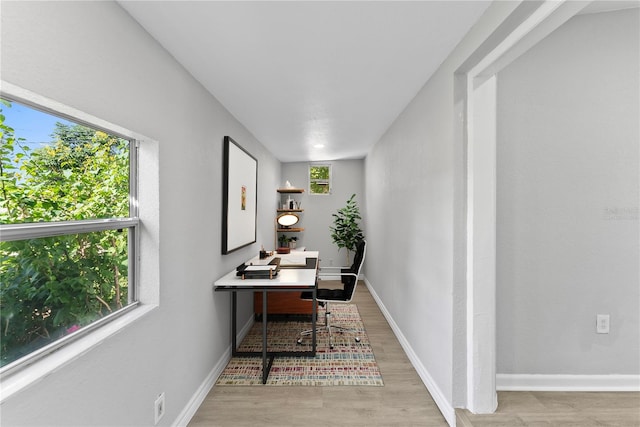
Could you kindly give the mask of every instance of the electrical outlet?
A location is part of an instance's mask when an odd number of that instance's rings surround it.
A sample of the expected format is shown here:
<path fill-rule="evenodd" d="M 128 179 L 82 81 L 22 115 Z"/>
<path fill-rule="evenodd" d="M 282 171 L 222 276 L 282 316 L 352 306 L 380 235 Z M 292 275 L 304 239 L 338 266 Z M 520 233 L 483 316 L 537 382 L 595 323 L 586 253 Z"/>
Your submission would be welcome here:
<path fill-rule="evenodd" d="M 165 395 L 163 391 L 156 399 L 154 405 L 154 415 L 155 425 L 157 425 L 160 420 L 163 416 L 165 412 Z"/>
<path fill-rule="evenodd" d="M 608 334 L 610 329 L 610 315 L 606 314 L 599 314 L 598 313 L 597 318 L 596 330 L 598 334 Z"/>

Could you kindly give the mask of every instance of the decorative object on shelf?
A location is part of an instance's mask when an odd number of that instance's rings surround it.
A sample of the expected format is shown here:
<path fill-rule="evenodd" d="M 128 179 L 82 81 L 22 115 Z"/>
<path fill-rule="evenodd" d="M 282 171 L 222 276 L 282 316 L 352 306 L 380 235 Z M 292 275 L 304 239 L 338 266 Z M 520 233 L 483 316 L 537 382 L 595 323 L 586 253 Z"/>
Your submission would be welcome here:
<path fill-rule="evenodd" d="M 278 226 L 277 230 L 280 231 L 287 228 L 290 225 L 295 225 L 298 221 L 298 216 L 290 213 L 279 215 L 277 220 Z M 290 249 L 289 242 L 292 240 L 285 234 L 281 234 L 278 238 L 278 245 L 277 252 L 280 254 L 289 254 L 291 247 Z"/>
<path fill-rule="evenodd" d="M 286 235 L 282 234 L 278 237 L 279 246 L 282 247 L 287 247 L 288 245 L 289 238 Z"/>
<path fill-rule="evenodd" d="M 299 220 L 299 216 L 293 213 L 283 213 L 277 217 L 277 222 L 279 226 L 286 228 L 296 224 Z"/>
<path fill-rule="evenodd" d="M 224 164 L 223 189 L 222 243 L 222 254 L 227 254 L 256 242 L 257 198 L 257 159 L 246 151 L 229 136 L 224 136 L 224 151 L 223 160 Z"/>
<path fill-rule="evenodd" d="M 295 236 L 293 236 L 289 238 L 289 240 L 288 244 L 290 249 L 295 249 L 296 247 L 298 238 Z"/>
<path fill-rule="evenodd" d="M 332 241 L 338 246 L 338 251 L 342 248 L 347 249 L 347 264 L 349 264 L 349 255 L 350 251 L 355 251 L 357 243 L 365 237 L 358 223 L 361 218 L 358 205 L 355 199 L 356 194 L 353 194 L 347 201 L 346 206 L 338 210 L 337 213 L 331 214 L 334 218 L 334 226 L 330 228 Z"/>
<path fill-rule="evenodd" d="M 289 181 L 287 181 L 284 188 L 278 188 L 277 191 L 281 196 L 277 206 L 278 215 L 276 219 L 275 228 L 274 246 L 278 247 L 279 237 L 283 233 L 299 233 L 304 231 L 303 227 L 292 227 L 299 222 L 300 218 L 298 214 L 304 212 L 301 208 L 301 201 L 295 197 L 304 193 L 304 189 L 293 187 Z M 289 240 L 284 244 L 280 244 L 279 247 L 288 247 Z M 296 246 L 297 237 L 293 242 L 293 247 Z"/>
<path fill-rule="evenodd" d="M 287 254 L 292 251 L 290 247 L 289 249 L 289 239 L 283 236 L 280 236 L 280 238 L 284 237 L 284 240 L 281 240 L 282 242 L 278 248 L 275 250 L 280 254 Z"/>

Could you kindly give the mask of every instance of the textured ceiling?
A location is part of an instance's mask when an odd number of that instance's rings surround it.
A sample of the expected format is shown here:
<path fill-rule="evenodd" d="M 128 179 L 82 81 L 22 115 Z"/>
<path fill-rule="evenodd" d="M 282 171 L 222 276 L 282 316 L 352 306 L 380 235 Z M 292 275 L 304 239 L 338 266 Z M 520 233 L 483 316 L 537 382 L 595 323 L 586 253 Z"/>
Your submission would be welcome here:
<path fill-rule="evenodd" d="M 362 158 L 412 99 L 489 5 L 490 1 L 318 1 L 314 2 L 294 1 L 275 2 L 267 1 L 123 1 L 118 2 L 137 21 L 249 130 L 261 142 L 282 161 L 310 161 Z"/>

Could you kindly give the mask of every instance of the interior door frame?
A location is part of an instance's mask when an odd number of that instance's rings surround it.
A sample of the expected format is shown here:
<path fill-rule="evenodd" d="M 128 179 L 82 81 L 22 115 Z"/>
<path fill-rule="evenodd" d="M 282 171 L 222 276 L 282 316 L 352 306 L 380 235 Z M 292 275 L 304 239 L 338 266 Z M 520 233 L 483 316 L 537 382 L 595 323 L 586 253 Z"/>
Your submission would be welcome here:
<path fill-rule="evenodd" d="M 465 213 L 461 227 L 465 229 L 462 255 L 465 274 L 461 292 L 465 305 L 463 314 L 465 326 L 464 355 L 458 363 L 466 381 L 454 384 L 454 402 L 468 409 L 473 413 L 493 413 L 497 409 L 496 370 L 496 158 L 497 73 L 588 5 L 591 1 L 547 0 L 540 2 L 522 2 L 480 48 L 474 52 L 456 73 L 455 92 L 462 97 L 456 101 L 456 113 L 461 116 L 456 133 L 463 147 L 464 171 L 462 201 Z"/>

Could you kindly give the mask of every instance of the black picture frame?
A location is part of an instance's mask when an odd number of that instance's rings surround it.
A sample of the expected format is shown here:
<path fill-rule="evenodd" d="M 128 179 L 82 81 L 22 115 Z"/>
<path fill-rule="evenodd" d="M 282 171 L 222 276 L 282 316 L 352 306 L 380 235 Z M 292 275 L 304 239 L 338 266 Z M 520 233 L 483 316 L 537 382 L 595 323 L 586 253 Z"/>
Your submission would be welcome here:
<path fill-rule="evenodd" d="M 258 169 L 258 160 L 229 136 L 224 136 L 223 173 L 222 255 L 227 254 L 256 242 Z"/>

